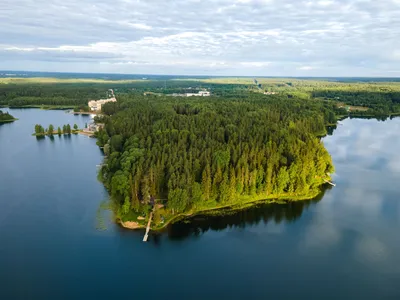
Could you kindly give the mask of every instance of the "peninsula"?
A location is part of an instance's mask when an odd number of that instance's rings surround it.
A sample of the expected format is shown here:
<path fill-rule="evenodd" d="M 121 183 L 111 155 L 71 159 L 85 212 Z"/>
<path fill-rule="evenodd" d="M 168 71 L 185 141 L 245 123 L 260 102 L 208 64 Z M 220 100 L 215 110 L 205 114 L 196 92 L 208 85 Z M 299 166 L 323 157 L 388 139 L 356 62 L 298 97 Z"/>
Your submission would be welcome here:
<path fill-rule="evenodd" d="M 4 112 L 0 110 L 0 123 L 11 122 L 12 122 L 18 119 L 15 118 L 7 112 L 5 114 Z"/>
<path fill-rule="evenodd" d="M 154 217 L 152 229 L 158 229 L 181 217 L 195 214 L 199 212 L 227 207 L 242 207 L 261 200 L 274 201 L 278 199 L 300 200 L 313 198 L 319 193 L 321 185 L 330 180 L 330 175 L 334 169 L 331 158 L 318 137 L 326 133 L 325 125 L 336 122 L 334 104 L 322 101 L 312 100 L 305 101 L 299 98 L 276 95 L 267 96 L 254 93 L 243 99 L 222 97 L 193 97 L 177 99 L 165 96 L 121 96 L 118 101 L 104 104 L 102 110 L 105 114 L 100 121 L 105 123 L 104 129 L 97 132 L 98 146 L 103 147 L 106 157 L 99 176 L 109 191 L 114 202 L 116 217 L 123 226 L 131 228 L 145 227 L 150 216 Z"/>

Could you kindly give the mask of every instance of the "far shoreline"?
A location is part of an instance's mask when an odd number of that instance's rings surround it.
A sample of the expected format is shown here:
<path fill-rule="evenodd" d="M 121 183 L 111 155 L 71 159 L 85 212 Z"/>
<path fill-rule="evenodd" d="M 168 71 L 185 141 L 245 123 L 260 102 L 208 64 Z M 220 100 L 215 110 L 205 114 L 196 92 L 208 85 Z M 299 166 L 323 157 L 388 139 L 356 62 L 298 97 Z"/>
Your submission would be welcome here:
<path fill-rule="evenodd" d="M 14 119 L 4 120 L 0 120 L 0 123 L 9 123 L 19 120 L 18 118 L 12 118 Z"/>

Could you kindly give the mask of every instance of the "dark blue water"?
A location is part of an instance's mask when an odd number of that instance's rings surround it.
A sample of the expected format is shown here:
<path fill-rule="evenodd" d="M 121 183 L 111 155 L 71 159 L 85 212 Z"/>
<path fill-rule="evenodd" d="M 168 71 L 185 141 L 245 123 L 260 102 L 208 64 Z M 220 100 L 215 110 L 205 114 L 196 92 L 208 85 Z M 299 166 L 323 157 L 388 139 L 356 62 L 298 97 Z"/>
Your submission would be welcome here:
<path fill-rule="evenodd" d="M 0 125 L 0 299 L 268 299 L 400 299 L 400 138 L 400 119 L 381 122 L 374 120 L 345 120 L 324 142 L 333 157 L 336 168 L 335 180 L 338 186 L 327 190 L 318 199 L 284 205 L 261 205 L 238 213 L 220 217 L 197 216 L 192 222 L 175 224 L 164 233 L 151 236 L 148 243 L 142 243 L 142 233 L 122 229 L 111 222 L 109 213 L 99 210 L 100 203 L 107 199 L 107 193 L 96 179 L 96 167 L 102 160 L 102 155 L 94 140 L 83 136 L 57 137 L 39 140 L 31 136 L 35 124 L 62 126 L 67 123 L 83 126 L 89 117 L 69 115 L 62 111 L 45 111 L 34 109 L 12 110 L 11 114 L 20 119 L 13 123 Z"/>

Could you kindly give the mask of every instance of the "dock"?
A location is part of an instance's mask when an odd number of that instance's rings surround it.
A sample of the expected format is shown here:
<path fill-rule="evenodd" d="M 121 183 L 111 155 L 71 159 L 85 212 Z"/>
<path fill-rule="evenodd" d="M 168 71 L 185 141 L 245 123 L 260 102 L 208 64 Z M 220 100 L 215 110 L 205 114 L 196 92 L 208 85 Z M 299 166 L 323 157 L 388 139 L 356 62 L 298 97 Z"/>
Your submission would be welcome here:
<path fill-rule="evenodd" d="M 331 181 L 324 179 L 324 183 L 325 182 L 335 187 L 336 185 L 336 184 L 331 182 Z"/>
<path fill-rule="evenodd" d="M 144 234 L 143 242 L 147 242 L 148 238 L 149 230 L 150 232 L 150 227 L 153 215 L 153 212 L 151 212 L 149 218 L 148 223 L 146 229 L 145 236 Z"/>

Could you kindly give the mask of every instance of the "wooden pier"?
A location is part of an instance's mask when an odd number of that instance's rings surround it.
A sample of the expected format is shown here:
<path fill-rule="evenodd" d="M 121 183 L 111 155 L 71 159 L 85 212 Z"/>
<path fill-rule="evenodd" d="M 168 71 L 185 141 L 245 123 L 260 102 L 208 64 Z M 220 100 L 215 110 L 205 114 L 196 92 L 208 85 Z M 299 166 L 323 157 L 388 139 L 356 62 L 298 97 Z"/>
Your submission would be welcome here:
<path fill-rule="evenodd" d="M 324 183 L 325 182 L 333 186 L 336 186 L 336 184 L 331 182 L 331 181 L 324 179 Z"/>
<path fill-rule="evenodd" d="M 153 215 L 153 212 L 151 212 L 149 218 L 148 224 L 147 225 L 145 234 L 143 240 L 143 242 L 147 242 L 148 238 L 149 230 L 150 232 L 150 227 Z"/>

